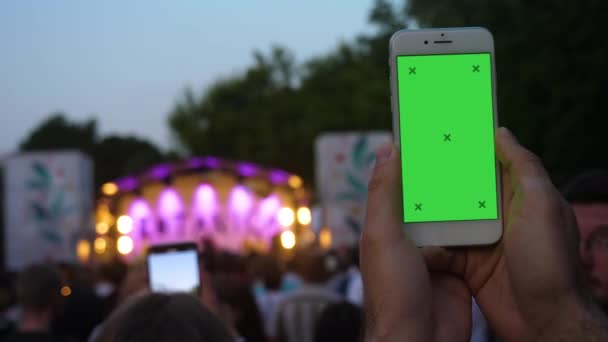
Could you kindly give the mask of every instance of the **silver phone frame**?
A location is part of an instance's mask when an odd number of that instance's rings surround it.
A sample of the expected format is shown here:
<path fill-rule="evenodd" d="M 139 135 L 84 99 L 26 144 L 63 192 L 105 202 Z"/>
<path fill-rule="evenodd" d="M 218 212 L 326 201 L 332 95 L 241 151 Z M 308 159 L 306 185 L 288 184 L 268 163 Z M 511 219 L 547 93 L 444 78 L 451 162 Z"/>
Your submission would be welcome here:
<path fill-rule="evenodd" d="M 451 28 L 449 29 L 437 29 L 403 30 L 396 32 L 391 38 L 389 44 L 389 58 L 391 93 L 391 106 L 393 121 L 394 144 L 400 149 L 400 133 L 399 110 L 396 68 L 396 57 L 402 55 L 426 55 L 470 53 L 491 53 L 492 73 L 494 131 L 498 126 L 497 100 L 494 44 L 493 35 L 485 28 Z M 503 224 L 501 174 L 500 164 L 496 160 L 496 168 L 498 215 L 498 220 L 480 220 L 414 223 L 403 223 L 404 232 L 412 239 L 417 246 L 451 246 L 484 245 L 492 244 L 500 240 L 503 230 Z M 399 202 L 403 203 L 402 196 Z"/>

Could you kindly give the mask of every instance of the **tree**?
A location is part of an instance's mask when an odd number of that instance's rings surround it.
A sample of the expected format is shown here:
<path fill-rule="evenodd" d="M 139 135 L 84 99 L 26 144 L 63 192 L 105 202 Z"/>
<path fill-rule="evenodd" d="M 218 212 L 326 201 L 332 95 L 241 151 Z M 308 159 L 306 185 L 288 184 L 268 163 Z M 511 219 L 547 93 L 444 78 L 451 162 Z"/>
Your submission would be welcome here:
<path fill-rule="evenodd" d="M 165 155 L 154 145 L 149 141 L 136 137 L 111 135 L 101 139 L 96 143 L 92 153 L 95 164 L 95 176 L 98 186 L 107 181 L 130 174 L 135 174 L 155 164 L 162 162 L 166 160 Z"/>
<path fill-rule="evenodd" d="M 70 122 L 66 119 L 63 113 L 54 113 L 48 118 L 36 127 L 20 144 L 20 150 L 24 151 L 35 150 L 64 149 L 78 149 L 88 154 L 92 153 L 97 137 L 97 126 L 95 120 L 88 120 L 82 123 Z"/>
<path fill-rule="evenodd" d="M 80 123 L 67 120 L 62 113 L 55 113 L 34 129 L 20 144 L 20 151 L 71 149 L 78 150 L 88 155 L 93 159 L 96 190 L 103 183 L 127 174 L 139 172 L 154 164 L 164 161 L 167 157 L 154 145 L 148 141 L 137 137 L 129 136 L 124 137 L 115 135 L 102 138 L 98 136 L 96 121 L 92 119 Z"/>
<path fill-rule="evenodd" d="M 216 82 L 200 97 L 188 92 L 170 116 L 169 122 L 177 141 L 186 152 L 194 154 L 215 154 L 223 157 L 248 159 L 293 170 L 311 179 L 314 137 L 325 131 L 391 129 L 387 59 L 389 36 L 412 19 L 426 27 L 483 26 L 494 32 L 496 45 L 499 115 L 502 124 L 512 129 L 524 144 L 540 155 L 557 182 L 583 168 L 594 167 L 608 167 L 608 154 L 601 154 L 596 150 L 604 144 L 608 123 L 605 113 L 608 86 L 608 40 L 603 39 L 603 21 L 607 19 L 608 3 L 594 0 L 574 1 L 563 0 L 532 2 L 505 0 L 488 1 L 476 0 L 406 1 L 397 9 L 387 0 L 376 0 L 368 19 L 377 29 L 375 33 L 340 44 L 332 51 L 297 66 L 285 48 L 275 48 L 266 56 L 256 52 L 254 65 L 242 74 Z"/>
<path fill-rule="evenodd" d="M 422 0 L 410 0 L 404 11 L 417 19 L 422 26 L 434 27 L 467 26 L 483 26 L 491 30 L 495 36 L 497 69 L 499 114 L 502 123 L 513 129 L 523 142 L 540 155 L 546 165 L 559 182 L 567 176 L 587 167 L 608 167 L 608 155 L 599 151 L 604 146 L 608 122 L 605 112 L 607 107 L 606 93 L 608 89 L 608 42 L 604 37 L 604 24 L 608 18 L 608 3 L 590 0 L 576 1 L 559 0 L 523 1 L 499 0 L 490 1 L 474 0 L 463 1 L 451 0 L 426 1 Z"/>
<path fill-rule="evenodd" d="M 218 81 L 199 97 L 188 90 L 169 117 L 169 123 L 176 140 L 188 154 L 211 154 L 229 158 L 246 159 L 273 166 L 281 167 L 303 174 L 308 180 L 312 180 L 314 139 L 323 132 L 332 131 L 390 129 L 391 121 L 387 72 L 387 41 L 393 31 L 403 26 L 404 17 L 398 14 L 387 1 L 378 1 L 370 15 L 370 21 L 378 27 L 377 35 L 361 36 L 352 42 L 343 42 L 332 52 L 297 65 L 289 50 L 275 46 L 267 56 L 257 51 L 254 55 L 255 63 L 242 74 Z"/>

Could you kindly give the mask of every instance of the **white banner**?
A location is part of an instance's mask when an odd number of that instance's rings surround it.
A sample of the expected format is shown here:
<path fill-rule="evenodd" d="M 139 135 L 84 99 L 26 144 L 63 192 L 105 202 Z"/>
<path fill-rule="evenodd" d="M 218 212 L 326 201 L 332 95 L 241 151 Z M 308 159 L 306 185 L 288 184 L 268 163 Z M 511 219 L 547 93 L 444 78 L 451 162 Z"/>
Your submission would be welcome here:
<path fill-rule="evenodd" d="M 93 191 L 92 164 L 88 157 L 78 152 L 68 151 L 59 152 L 33 152 L 10 157 L 4 160 L 4 167 L 5 255 L 6 266 L 12 270 L 18 270 L 30 264 L 45 261 L 75 261 L 75 245 L 82 235 L 94 231 L 92 218 L 94 196 Z"/>
<path fill-rule="evenodd" d="M 356 243 L 363 225 L 367 192 L 367 187 L 375 162 L 375 151 L 380 145 L 393 141 L 390 132 L 373 132 L 326 133 L 317 138 L 315 147 L 316 177 L 317 193 L 321 201 L 324 213 L 324 225 L 332 230 L 332 244 L 337 245 L 347 245 Z"/>

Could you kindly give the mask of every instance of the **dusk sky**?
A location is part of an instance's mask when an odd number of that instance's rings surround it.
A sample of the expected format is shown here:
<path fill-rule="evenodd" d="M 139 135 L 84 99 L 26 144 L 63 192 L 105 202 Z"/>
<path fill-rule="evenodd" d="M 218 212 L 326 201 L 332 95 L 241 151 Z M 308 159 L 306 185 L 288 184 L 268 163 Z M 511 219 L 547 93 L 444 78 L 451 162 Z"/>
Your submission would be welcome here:
<path fill-rule="evenodd" d="M 166 123 L 168 114 L 187 86 L 199 94 L 214 80 L 231 75 L 252 64 L 252 53 L 256 48 L 266 53 L 274 43 L 286 46 L 295 53 L 298 63 L 318 54 L 327 52 L 340 41 L 353 39 L 357 34 L 372 30 L 367 23 L 367 15 L 374 1 L 328 1 L 318 0 L 296 1 L 216 1 L 206 0 L 158 1 L 154 0 L 120 1 L 116 0 L 92 2 L 58 0 L 52 1 L 9 0 L 0 2 L 0 114 L 2 118 L 2 130 L 0 136 L 0 155 L 14 151 L 21 140 L 50 113 L 62 110 L 72 119 L 97 118 L 101 133 L 133 133 L 152 140 L 164 148 L 171 147 L 171 137 Z"/>

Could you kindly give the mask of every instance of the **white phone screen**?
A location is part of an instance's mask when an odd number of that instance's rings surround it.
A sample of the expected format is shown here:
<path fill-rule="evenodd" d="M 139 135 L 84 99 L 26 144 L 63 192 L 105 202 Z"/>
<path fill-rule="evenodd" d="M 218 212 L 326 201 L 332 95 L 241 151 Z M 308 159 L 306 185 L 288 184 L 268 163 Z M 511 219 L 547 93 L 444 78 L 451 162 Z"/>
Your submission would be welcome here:
<path fill-rule="evenodd" d="M 151 289 L 153 292 L 172 293 L 190 293 L 196 295 L 198 292 L 200 284 L 200 279 L 198 262 L 198 258 L 196 250 L 177 250 L 160 253 L 153 253 L 148 256 L 148 269 Z"/>

